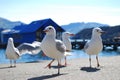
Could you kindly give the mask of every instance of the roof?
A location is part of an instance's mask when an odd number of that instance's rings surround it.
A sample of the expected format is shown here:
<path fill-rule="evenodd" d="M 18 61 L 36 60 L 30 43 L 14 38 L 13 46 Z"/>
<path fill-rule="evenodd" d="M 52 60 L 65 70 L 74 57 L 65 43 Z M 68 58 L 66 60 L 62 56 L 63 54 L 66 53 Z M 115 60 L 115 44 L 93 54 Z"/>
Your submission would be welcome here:
<path fill-rule="evenodd" d="M 34 21 L 27 25 L 22 25 L 14 27 L 13 29 L 18 31 L 19 29 L 19 33 L 23 33 L 34 32 L 38 30 L 40 28 L 44 29 L 45 27 L 50 25 L 54 27 L 55 27 L 55 29 L 59 30 L 57 29 L 64 31 L 64 29 L 63 29 L 51 19 L 49 17 L 48 19 L 38 20 L 39 21 Z"/>

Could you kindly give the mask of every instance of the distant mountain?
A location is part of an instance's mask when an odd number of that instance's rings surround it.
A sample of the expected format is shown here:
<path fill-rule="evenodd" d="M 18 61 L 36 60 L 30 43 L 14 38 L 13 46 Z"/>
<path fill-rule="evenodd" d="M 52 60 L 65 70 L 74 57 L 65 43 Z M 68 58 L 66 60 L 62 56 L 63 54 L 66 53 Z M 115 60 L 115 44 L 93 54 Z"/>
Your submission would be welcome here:
<path fill-rule="evenodd" d="M 94 22 L 90 22 L 86 23 L 82 22 L 78 22 L 76 23 L 71 23 L 67 25 L 62 25 L 61 27 L 67 31 L 71 32 L 75 34 L 82 30 L 82 29 L 89 28 L 96 27 L 109 26 L 106 24 L 102 24 Z"/>
<path fill-rule="evenodd" d="M 111 40 L 117 37 L 120 37 L 120 25 L 116 26 L 114 26 L 110 27 L 112 26 L 105 27 L 101 27 L 102 30 L 106 32 L 102 35 L 102 39 L 105 40 Z M 73 37 L 71 38 L 76 39 L 90 39 L 92 34 L 92 29 L 94 28 L 86 28 L 88 29 L 84 29 L 79 32 Z"/>
<path fill-rule="evenodd" d="M 25 24 L 19 21 L 13 22 L 6 19 L 0 17 L 0 28 L 9 29 L 19 25 L 22 25 Z"/>

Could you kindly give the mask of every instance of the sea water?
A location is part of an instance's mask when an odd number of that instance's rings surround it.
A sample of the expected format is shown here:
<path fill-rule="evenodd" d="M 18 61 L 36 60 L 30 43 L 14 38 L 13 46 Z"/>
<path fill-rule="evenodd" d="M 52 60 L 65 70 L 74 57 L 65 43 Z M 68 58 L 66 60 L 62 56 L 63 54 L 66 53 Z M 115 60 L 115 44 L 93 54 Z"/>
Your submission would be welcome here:
<path fill-rule="evenodd" d="M 20 57 L 17 61 L 18 62 L 33 62 L 43 60 L 50 60 L 52 59 L 46 56 L 44 56 L 43 57 L 42 52 L 39 53 L 35 55 L 25 54 Z M 88 56 L 84 51 L 80 50 L 72 50 L 72 52 L 69 52 L 73 55 L 67 57 L 67 59 L 71 59 L 82 58 L 88 58 Z M 110 50 L 105 50 L 99 53 L 100 58 L 101 57 L 105 57 L 116 56 L 120 55 L 120 49 L 116 51 Z M 0 64 L 5 63 L 9 63 L 9 59 L 6 59 L 5 53 L 5 49 L 0 49 Z"/>

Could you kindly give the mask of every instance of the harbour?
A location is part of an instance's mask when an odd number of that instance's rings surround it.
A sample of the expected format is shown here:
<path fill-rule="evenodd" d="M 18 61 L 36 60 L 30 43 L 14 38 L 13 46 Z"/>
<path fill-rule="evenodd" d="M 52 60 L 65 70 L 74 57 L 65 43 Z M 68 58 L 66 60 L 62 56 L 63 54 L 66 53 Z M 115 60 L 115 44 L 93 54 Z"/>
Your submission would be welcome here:
<path fill-rule="evenodd" d="M 119 49 L 117 48 L 120 47 L 120 40 L 119 39 L 117 40 L 104 40 L 103 43 L 103 49 L 104 51 L 107 47 L 111 47 L 111 49 L 115 50 Z M 79 40 L 75 39 L 77 40 L 72 40 L 71 44 L 72 42 L 72 48 L 75 49 L 83 49 L 84 46 L 87 41 L 90 41 L 88 40 L 81 40 L 77 39 Z"/>

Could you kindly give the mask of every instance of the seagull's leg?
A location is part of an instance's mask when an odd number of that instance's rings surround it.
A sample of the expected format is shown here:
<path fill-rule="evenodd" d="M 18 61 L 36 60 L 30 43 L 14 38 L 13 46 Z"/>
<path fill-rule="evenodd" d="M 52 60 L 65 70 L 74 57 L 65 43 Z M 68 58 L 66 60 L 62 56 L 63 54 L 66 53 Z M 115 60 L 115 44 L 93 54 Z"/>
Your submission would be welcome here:
<path fill-rule="evenodd" d="M 14 67 L 16 67 L 16 60 L 14 60 Z"/>
<path fill-rule="evenodd" d="M 65 66 L 67 66 L 67 59 L 65 55 Z"/>
<path fill-rule="evenodd" d="M 91 66 L 91 55 L 89 55 L 89 56 L 90 68 Z"/>
<path fill-rule="evenodd" d="M 98 58 L 98 55 L 96 55 L 97 65 L 98 68 L 100 66 Z"/>
<path fill-rule="evenodd" d="M 60 64 L 58 59 L 58 76 L 60 73 Z"/>
<path fill-rule="evenodd" d="M 50 70 L 52 62 L 56 59 L 52 59 L 52 61 L 45 67 L 46 69 L 48 67 Z"/>
<path fill-rule="evenodd" d="M 12 60 L 10 58 L 10 67 L 12 67 Z"/>

